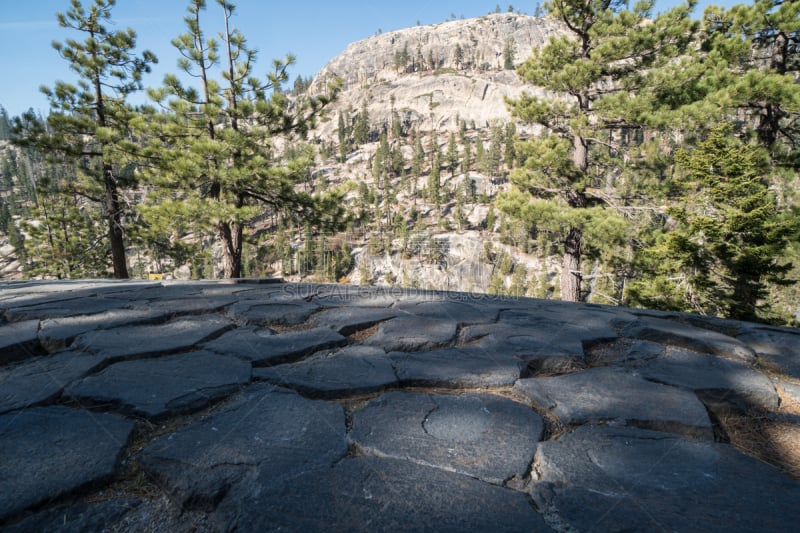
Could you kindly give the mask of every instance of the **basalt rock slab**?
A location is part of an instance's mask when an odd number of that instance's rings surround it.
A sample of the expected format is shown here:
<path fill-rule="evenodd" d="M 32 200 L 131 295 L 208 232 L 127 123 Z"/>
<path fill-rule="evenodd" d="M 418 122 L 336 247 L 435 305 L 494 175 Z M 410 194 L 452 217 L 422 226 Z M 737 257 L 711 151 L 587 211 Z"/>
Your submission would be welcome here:
<path fill-rule="evenodd" d="M 320 307 L 315 304 L 303 301 L 287 302 L 265 302 L 257 300 L 236 303 L 228 308 L 227 314 L 238 323 L 245 325 L 267 326 L 274 325 L 296 325 L 304 323 Z"/>
<path fill-rule="evenodd" d="M 523 379 L 518 381 L 514 388 L 521 393 L 533 404 L 552 413 L 565 425 L 607 422 L 612 422 L 681 433 L 697 437 L 713 438 L 711 424 L 704 406 L 691 392 L 674 387 L 651 382 L 624 370 L 612 368 L 597 368 L 555 377 Z"/>
<path fill-rule="evenodd" d="M 142 499 L 118 499 L 95 502 L 83 502 L 70 505 L 62 505 L 35 514 L 11 525 L 4 527 L 3 532 L 8 533 L 27 533 L 36 531 L 54 533 L 101 531 L 119 531 L 117 526 L 127 514 L 134 510 L 142 504 Z"/>
<path fill-rule="evenodd" d="M 154 360 L 138 360 L 116 363 L 95 374 L 74 383 L 65 389 L 64 396 L 92 405 L 111 405 L 118 412 L 156 418 L 201 409 L 236 392 L 251 379 L 251 365 L 237 358 L 224 356 L 204 351 L 162 357 Z"/>
<path fill-rule="evenodd" d="M 220 337 L 213 342 L 205 344 L 204 348 L 223 354 L 235 356 L 251 362 L 255 366 L 277 365 L 296 361 L 315 352 L 344 345 L 348 341 L 345 337 L 335 331 L 325 327 L 320 327 L 311 329 L 276 334 L 263 330 L 236 330 Z"/>
<path fill-rule="evenodd" d="M 186 351 L 207 340 L 217 337 L 234 326 L 230 320 L 216 315 L 182 318 L 162 324 L 147 326 L 143 325 L 88 332 L 78 336 L 71 345 L 73 349 L 89 352 L 111 361 L 122 360 L 127 358 L 142 357 Z"/>
<path fill-rule="evenodd" d="M 249 485 L 239 484 L 221 504 L 215 516 L 221 529 L 243 531 L 345 531 L 362 532 L 385 531 L 486 531 L 527 533 L 551 531 L 523 493 L 485 483 L 470 477 L 391 458 L 357 457 L 339 462 L 332 468 L 322 468 L 276 482 L 263 475 Z"/>
<path fill-rule="evenodd" d="M 326 327 L 334 330 L 343 335 L 348 336 L 360 331 L 365 330 L 388 319 L 398 317 L 397 310 L 378 308 L 344 307 L 340 308 L 329 309 L 316 314 L 311 318 L 310 323 L 318 327 Z"/>
<path fill-rule="evenodd" d="M 78 352 L 62 352 L 49 356 L 35 357 L 16 364 L 0 368 L 0 413 L 37 405 L 57 398 L 66 386 L 87 374 L 99 362 L 93 356 Z"/>
<path fill-rule="evenodd" d="M 0 329 L 0 365 L 4 365 L 12 362 L 21 360 L 44 353 L 44 350 L 39 343 L 38 336 L 39 320 L 28 320 L 4 325 Z"/>
<path fill-rule="evenodd" d="M 637 371 L 642 377 L 655 382 L 682 387 L 701 394 L 703 398 L 718 404 L 728 404 L 744 412 L 754 407 L 770 410 L 778 409 L 779 398 L 770 379 L 763 374 L 738 361 L 682 350 L 673 350 L 662 356 L 636 366 Z"/>
<path fill-rule="evenodd" d="M 401 385 L 454 388 L 483 388 L 511 386 L 521 375 L 526 362 L 516 357 L 486 350 L 479 346 L 458 347 L 414 353 L 393 352 L 389 354 Z"/>
<path fill-rule="evenodd" d="M 57 302 L 50 302 L 34 305 L 8 309 L 5 313 L 6 319 L 13 322 L 35 319 L 42 320 L 50 318 L 65 317 L 99 313 L 126 306 L 130 302 L 120 299 L 97 297 L 86 297 L 82 298 L 63 299 Z"/>
<path fill-rule="evenodd" d="M 581 338 L 586 330 L 575 331 L 575 327 L 558 325 L 551 323 L 544 322 L 537 324 L 517 325 L 506 323 L 473 325 L 462 329 L 459 336 L 459 344 L 475 344 L 482 346 L 484 350 L 495 353 L 511 354 L 531 360 L 543 360 L 551 358 L 561 359 L 566 358 L 582 360 L 584 356 L 583 342 Z"/>
<path fill-rule="evenodd" d="M 337 350 L 321 352 L 296 364 L 288 364 L 254 369 L 253 378 L 296 390 L 305 395 L 316 397 L 336 397 L 346 394 L 351 395 L 373 393 L 397 385 L 397 379 L 390 359 L 381 348 L 363 346 L 350 346 Z"/>
<path fill-rule="evenodd" d="M 670 320 L 655 318 L 642 318 L 623 327 L 620 333 L 626 337 L 656 342 L 668 346 L 683 348 L 693 351 L 727 357 L 752 364 L 755 360 L 755 352 L 744 343 L 737 339 L 717 332 Z"/>
<path fill-rule="evenodd" d="M 445 318 L 435 319 L 403 316 L 379 323 L 376 333 L 363 341 L 364 344 L 383 348 L 386 352 L 393 351 L 410 352 L 433 349 L 445 346 L 455 341 L 457 330 L 457 322 Z"/>
<path fill-rule="evenodd" d="M 0 416 L 0 523 L 34 506 L 107 479 L 115 473 L 118 460 L 134 426 L 133 422 L 112 414 L 96 413 L 56 406 L 29 409 Z"/>
<path fill-rule="evenodd" d="M 292 480 L 310 470 L 330 466 L 345 455 L 347 448 L 345 437 L 345 416 L 341 407 L 327 402 L 302 398 L 294 392 L 268 385 L 253 385 L 232 402 L 213 414 L 156 440 L 137 455 L 137 460 L 149 475 L 153 476 L 182 508 L 212 511 L 233 485 L 241 481 L 250 484 L 254 475 L 273 483 Z M 253 509 L 253 513 L 260 513 L 261 509 Z"/>
<path fill-rule="evenodd" d="M 759 358 L 763 359 L 780 372 L 796 379 L 800 380 L 800 331 L 793 331 L 782 328 L 752 328 L 738 335 L 737 338 L 755 351 Z"/>
<path fill-rule="evenodd" d="M 443 299 L 442 300 L 415 302 L 399 302 L 394 308 L 401 312 L 415 316 L 439 320 L 444 319 L 453 321 L 460 325 L 491 323 L 497 322 L 499 314 L 499 308 L 491 306 L 482 306 L 480 301 L 468 302 L 452 299 Z"/>
<path fill-rule="evenodd" d="M 498 485 L 513 477 L 525 478 L 537 443 L 542 437 L 544 426 L 542 418 L 528 407 L 505 398 L 485 394 L 435 395 L 396 391 L 384 394 L 374 399 L 364 408 L 354 413 L 350 438 L 364 453 L 408 460 L 421 464 L 464 474 Z"/>
<path fill-rule="evenodd" d="M 75 338 L 84 333 L 101 329 L 110 329 L 118 327 L 145 324 L 153 324 L 167 321 L 172 314 L 167 310 L 142 309 L 138 310 L 130 309 L 116 309 L 89 315 L 83 315 L 43 320 L 39 328 L 38 335 L 39 340 L 43 347 L 51 352 L 63 349 L 69 345 Z"/>
<path fill-rule="evenodd" d="M 781 474 L 764 464 L 739 452 L 729 445 L 689 439 L 665 433 L 621 427 L 587 427 L 579 428 L 555 440 L 539 443 L 534 462 L 535 479 L 530 486 L 531 496 L 544 513 L 562 525 L 581 531 L 792 531 L 797 527 L 793 520 L 800 497 L 800 483 Z"/>

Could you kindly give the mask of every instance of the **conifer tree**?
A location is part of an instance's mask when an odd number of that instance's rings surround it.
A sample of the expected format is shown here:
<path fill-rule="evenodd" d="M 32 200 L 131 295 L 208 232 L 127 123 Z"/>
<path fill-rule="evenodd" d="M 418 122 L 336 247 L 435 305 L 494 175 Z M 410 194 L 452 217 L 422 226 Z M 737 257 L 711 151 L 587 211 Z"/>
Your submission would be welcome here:
<path fill-rule="evenodd" d="M 551 37 L 547 45 L 536 51 L 517 71 L 526 82 L 560 94 L 560 98 L 544 99 L 526 94 L 521 99 L 511 102 L 512 113 L 524 121 L 545 126 L 546 134 L 525 146 L 525 166 L 511 174 L 517 188 L 553 203 L 552 208 L 538 209 L 539 214 L 563 211 L 561 232 L 563 245 L 561 296 L 563 300 L 578 301 L 581 297 L 581 259 L 587 216 L 579 211 L 605 201 L 590 194 L 590 189 L 605 184 L 595 183 L 620 163 L 599 157 L 597 150 L 608 144 L 614 132 L 641 127 L 647 120 L 647 108 L 636 101 L 639 94 L 647 94 L 646 83 L 674 58 L 684 52 L 692 39 L 694 25 L 688 18 L 693 1 L 688 6 L 678 7 L 651 20 L 652 0 L 637 2 L 630 11 L 623 0 L 554 0 L 546 4 L 548 12 L 566 25 L 569 34 Z M 522 207 L 518 202 L 509 202 L 508 207 L 514 209 Z M 595 210 L 594 214 L 603 216 L 603 210 Z"/>
<path fill-rule="evenodd" d="M 295 191 L 295 184 L 308 176 L 309 154 L 301 149 L 288 161 L 278 159 L 272 142 L 275 137 L 305 134 L 313 117 L 328 101 L 327 97 L 307 98 L 291 103 L 282 90 L 293 57 L 274 61 L 272 71 L 264 81 L 254 75 L 256 51 L 248 47 L 245 37 L 231 25 L 235 7 L 226 0 L 216 0 L 224 15 L 224 26 L 219 40 L 207 37 L 201 22 L 201 15 L 206 6 L 205 0 L 191 0 L 185 20 L 188 31 L 172 41 L 181 54 L 180 68 L 199 81 L 199 88 L 186 87 L 176 75 L 166 75 L 163 88 L 150 91 L 151 97 L 168 111 L 158 116 L 149 132 L 152 142 L 149 155 L 160 163 L 152 179 L 163 194 L 152 198 L 154 204 L 141 208 L 146 220 L 162 227 L 164 221 L 180 217 L 190 222 L 201 232 L 211 231 L 222 246 L 222 275 L 226 278 L 240 277 L 242 270 L 242 254 L 245 224 L 268 207 L 275 214 L 301 216 L 307 225 L 333 222 L 340 211 L 337 198 L 324 198 L 316 202 L 307 194 Z M 212 77 L 217 66 L 221 71 L 221 82 Z"/>
<path fill-rule="evenodd" d="M 732 127 L 727 125 L 716 129 L 692 152 L 681 150 L 675 156 L 683 174 L 676 182 L 684 198 L 669 208 L 669 213 L 677 223 L 676 229 L 665 232 L 659 240 L 642 253 L 642 278 L 628 287 L 634 303 L 655 308 L 687 311 L 746 320 L 763 320 L 766 309 L 764 298 L 769 283 L 795 283 L 785 277 L 792 267 L 780 257 L 790 240 L 799 238 L 800 224 L 789 212 L 779 212 L 775 198 L 769 189 L 769 165 L 763 149 L 753 145 L 745 145 L 732 134 Z"/>
<path fill-rule="evenodd" d="M 56 13 L 59 25 L 83 35 L 85 40 L 69 39 L 63 43 L 54 41 L 53 46 L 78 77 L 77 85 L 58 80 L 53 88 L 42 87 L 50 102 L 51 110 L 45 125 L 30 111 L 15 121 L 15 140 L 22 145 L 34 146 L 41 152 L 61 157 L 65 161 L 78 164 L 81 180 L 71 183 L 67 194 L 77 194 L 102 206 L 106 240 L 110 251 L 114 278 L 128 278 L 128 272 L 121 192 L 128 185 L 121 174 L 129 153 L 136 150 L 130 139 L 129 125 L 135 114 L 124 98 L 141 88 L 142 75 L 149 72 L 151 64 L 156 62 L 155 56 L 146 50 L 140 58 L 132 54 L 136 44 L 136 35 L 133 29 L 112 30 L 111 12 L 116 0 L 96 0 L 86 9 L 79 0 L 73 0 L 67 13 Z"/>

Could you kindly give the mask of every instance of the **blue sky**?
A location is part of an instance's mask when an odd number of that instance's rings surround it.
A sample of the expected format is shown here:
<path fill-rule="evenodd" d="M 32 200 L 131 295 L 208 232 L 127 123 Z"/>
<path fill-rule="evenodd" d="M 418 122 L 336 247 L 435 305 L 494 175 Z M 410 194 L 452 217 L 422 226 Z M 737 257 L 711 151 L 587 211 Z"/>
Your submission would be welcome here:
<path fill-rule="evenodd" d="M 379 29 L 385 32 L 421 24 L 432 24 L 447 20 L 452 16 L 470 18 L 493 12 L 498 2 L 489 0 L 238 0 L 234 23 L 246 36 L 251 47 L 258 49 L 260 72 L 265 72 L 273 58 L 281 58 L 288 52 L 298 58 L 291 71 L 292 79 L 298 75 L 312 76 L 350 43 L 374 35 Z M 0 103 L 13 117 L 32 107 L 46 115 L 49 103 L 39 91 L 41 85 L 52 86 L 56 80 L 74 81 L 74 77 L 63 59 L 52 49 L 51 42 L 75 37 L 72 33 L 58 27 L 54 13 L 69 9 L 70 0 L 0 0 L 0 70 L 4 76 L 0 84 Z M 138 34 L 138 50 L 149 49 L 159 57 L 159 63 L 144 80 L 145 86 L 158 86 L 166 73 L 177 72 L 177 55 L 169 41 L 184 31 L 183 17 L 189 2 L 181 0 L 118 0 L 112 12 L 114 20 L 119 28 L 132 27 Z M 205 17 L 207 33 L 219 31 L 222 16 L 216 2 L 209 0 Z M 527 0 L 523 2 L 511 2 L 515 9 L 532 15 L 537 1 Z M 700 14 L 707 4 L 728 5 L 739 3 L 733 0 L 700 0 L 696 13 Z M 680 0 L 656 0 L 656 11 L 666 10 Z M 499 4 L 504 12 L 509 5 L 507 1 Z M 92 1 L 84 0 L 86 6 Z"/>

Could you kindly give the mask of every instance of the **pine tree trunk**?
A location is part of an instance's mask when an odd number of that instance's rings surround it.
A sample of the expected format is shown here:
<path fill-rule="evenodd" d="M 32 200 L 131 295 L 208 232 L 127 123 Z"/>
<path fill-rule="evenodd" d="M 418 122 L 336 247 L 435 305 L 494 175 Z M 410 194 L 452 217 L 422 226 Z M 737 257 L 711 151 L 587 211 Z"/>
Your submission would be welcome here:
<path fill-rule="evenodd" d="M 104 165 L 103 168 L 105 187 L 105 198 L 106 218 L 108 226 L 108 236 L 111 248 L 114 277 L 117 279 L 126 279 L 130 277 L 127 268 L 126 254 L 123 233 L 121 225 L 121 213 L 118 189 L 113 177 L 110 165 Z"/>
<path fill-rule="evenodd" d="M 240 278 L 242 269 L 242 246 L 243 228 L 241 224 L 233 222 L 226 222 L 220 221 L 217 225 L 218 233 L 223 246 L 223 277 L 226 279 Z"/>
<path fill-rule="evenodd" d="M 577 302 L 580 301 L 581 291 L 581 279 L 580 262 L 581 252 L 582 230 L 572 227 L 569 231 L 566 238 L 563 258 L 562 263 L 561 286 L 561 299 L 565 301 Z"/>

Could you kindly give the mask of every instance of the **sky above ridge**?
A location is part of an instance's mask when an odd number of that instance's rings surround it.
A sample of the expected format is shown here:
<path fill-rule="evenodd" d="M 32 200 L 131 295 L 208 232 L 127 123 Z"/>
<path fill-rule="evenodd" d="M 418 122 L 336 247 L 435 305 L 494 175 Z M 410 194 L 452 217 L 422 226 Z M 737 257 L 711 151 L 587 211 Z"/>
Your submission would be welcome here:
<path fill-rule="evenodd" d="M 238 0 L 233 23 L 246 37 L 250 46 L 260 51 L 257 73 L 264 74 L 274 58 L 283 58 L 288 52 L 296 56 L 296 63 L 290 70 L 292 80 L 299 75 L 310 78 L 350 43 L 384 32 L 415 26 L 442 22 L 452 18 L 473 18 L 495 11 L 497 2 L 489 0 L 405 0 L 401 2 L 378 0 L 308 0 L 286 1 L 264 0 Z M 70 0 L 0 0 L 0 71 L 4 74 L 0 86 L 0 103 L 12 117 L 32 108 L 46 115 L 49 104 L 38 88 L 43 85 L 52 86 L 58 80 L 73 82 L 75 77 L 50 43 L 76 37 L 76 33 L 58 27 L 55 12 L 67 12 Z M 185 30 L 183 19 L 188 2 L 181 0 L 118 0 L 111 14 L 118 28 L 132 27 L 137 33 L 137 50 L 150 49 L 160 60 L 144 79 L 144 86 L 158 87 L 166 73 L 177 73 L 177 53 L 169 42 Z M 222 14 L 215 2 L 210 0 L 204 18 L 207 33 L 214 34 L 221 28 Z M 739 2 L 732 0 L 700 0 L 694 14 L 699 17 L 708 4 L 729 6 Z M 532 15 L 536 9 L 537 1 L 528 0 L 524 2 L 511 2 L 515 10 Z M 680 0 L 656 0 L 655 12 L 666 11 Z M 509 2 L 499 3 L 502 11 L 508 10 Z"/>

